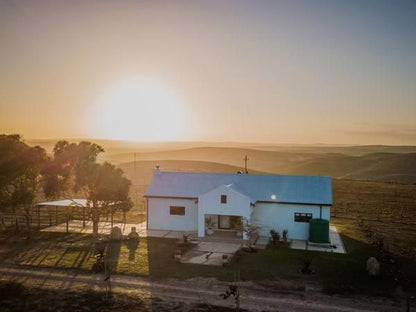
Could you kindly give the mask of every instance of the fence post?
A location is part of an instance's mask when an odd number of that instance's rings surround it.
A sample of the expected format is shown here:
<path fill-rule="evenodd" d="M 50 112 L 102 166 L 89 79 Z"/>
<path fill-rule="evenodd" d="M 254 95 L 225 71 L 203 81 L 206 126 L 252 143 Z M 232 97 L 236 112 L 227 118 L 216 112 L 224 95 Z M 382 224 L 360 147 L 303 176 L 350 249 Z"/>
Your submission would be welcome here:
<path fill-rule="evenodd" d="M 37 206 L 38 221 L 38 230 L 40 230 L 40 208 L 41 207 Z"/>
<path fill-rule="evenodd" d="M 85 222 L 85 218 L 86 208 L 84 205 L 83 210 L 83 228 L 85 228 L 86 223 Z"/>

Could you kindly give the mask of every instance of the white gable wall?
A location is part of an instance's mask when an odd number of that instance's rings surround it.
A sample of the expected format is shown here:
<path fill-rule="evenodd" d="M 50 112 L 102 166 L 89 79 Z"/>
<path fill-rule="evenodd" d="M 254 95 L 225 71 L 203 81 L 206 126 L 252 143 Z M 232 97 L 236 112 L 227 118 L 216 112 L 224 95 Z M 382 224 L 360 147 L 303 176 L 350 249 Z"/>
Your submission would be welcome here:
<path fill-rule="evenodd" d="M 227 186 L 222 185 L 198 197 L 198 236 L 203 237 L 205 233 L 205 215 L 219 215 L 242 216 L 245 218 L 250 219 L 251 214 L 250 199 L 242 194 Z M 221 195 L 227 195 L 227 203 L 221 203 Z"/>
<path fill-rule="evenodd" d="M 294 222 L 294 213 L 312 213 L 313 218 L 320 218 L 320 207 L 316 205 L 283 204 L 277 203 L 256 203 L 252 216 L 252 223 L 255 225 L 260 227 L 260 235 L 265 236 L 270 236 L 270 230 L 275 229 L 281 234 L 284 229 L 288 229 L 288 238 L 295 239 L 308 240 L 309 236 L 309 223 L 303 222 Z M 322 219 L 330 220 L 330 206 L 322 206 Z"/>
<path fill-rule="evenodd" d="M 195 199 L 186 199 L 164 198 L 148 198 L 148 228 L 151 229 L 172 230 L 185 231 L 197 231 L 197 217 L 198 215 L 197 210 L 198 208 Z M 185 207 L 185 215 L 170 215 L 170 206 L 181 206 Z"/>

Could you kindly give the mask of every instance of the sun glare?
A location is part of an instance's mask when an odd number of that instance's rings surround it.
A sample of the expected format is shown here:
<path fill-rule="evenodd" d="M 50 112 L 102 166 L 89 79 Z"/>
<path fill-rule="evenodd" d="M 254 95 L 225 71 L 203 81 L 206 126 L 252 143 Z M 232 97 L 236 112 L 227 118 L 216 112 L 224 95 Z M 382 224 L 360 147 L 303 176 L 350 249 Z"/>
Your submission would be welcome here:
<path fill-rule="evenodd" d="M 156 80 L 139 78 L 121 82 L 117 84 L 105 91 L 98 101 L 95 123 L 95 131 L 98 136 L 103 138 L 140 141 L 158 141 L 181 140 L 185 139 L 186 131 L 186 111 L 182 103 L 180 103 L 174 91 L 166 87 Z"/>

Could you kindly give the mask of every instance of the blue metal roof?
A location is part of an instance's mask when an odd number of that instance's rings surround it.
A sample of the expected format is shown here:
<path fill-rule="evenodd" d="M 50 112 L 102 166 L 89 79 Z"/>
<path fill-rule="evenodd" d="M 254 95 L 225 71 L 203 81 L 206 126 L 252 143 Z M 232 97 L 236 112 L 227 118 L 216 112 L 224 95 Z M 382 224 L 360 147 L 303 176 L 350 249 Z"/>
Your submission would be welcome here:
<path fill-rule="evenodd" d="M 180 172 L 168 172 L 160 171 L 153 174 L 153 179 L 146 192 L 144 197 L 167 197 L 196 198 L 221 185 L 230 185 L 237 190 L 251 199 L 253 203 L 258 201 L 288 203 L 314 204 L 323 205 L 332 205 L 332 195 L 331 178 L 326 176 L 275 175 L 237 174 L 202 173 Z"/>

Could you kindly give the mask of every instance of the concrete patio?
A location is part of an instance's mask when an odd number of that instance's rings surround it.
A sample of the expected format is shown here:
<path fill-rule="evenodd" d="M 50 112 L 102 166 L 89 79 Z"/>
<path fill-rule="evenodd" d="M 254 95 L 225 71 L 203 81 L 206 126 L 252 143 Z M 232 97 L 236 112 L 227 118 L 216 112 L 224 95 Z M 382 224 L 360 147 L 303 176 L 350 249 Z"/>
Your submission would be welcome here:
<path fill-rule="evenodd" d="M 305 250 L 325 252 L 329 252 L 345 254 L 346 252 L 341 238 L 337 230 L 336 226 L 330 226 L 329 236 L 330 236 L 330 244 L 319 244 L 311 243 L 307 241 L 303 240 L 292 240 L 290 244 L 290 248 L 295 249 L 300 249 Z"/>
<path fill-rule="evenodd" d="M 236 252 L 242 247 L 241 243 L 210 242 L 209 242 L 199 242 L 196 247 L 184 254 L 181 259 L 181 263 L 189 263 L 196 264 L 213 265 L 220 266 L 231 259 L 235 252 Z"/>

